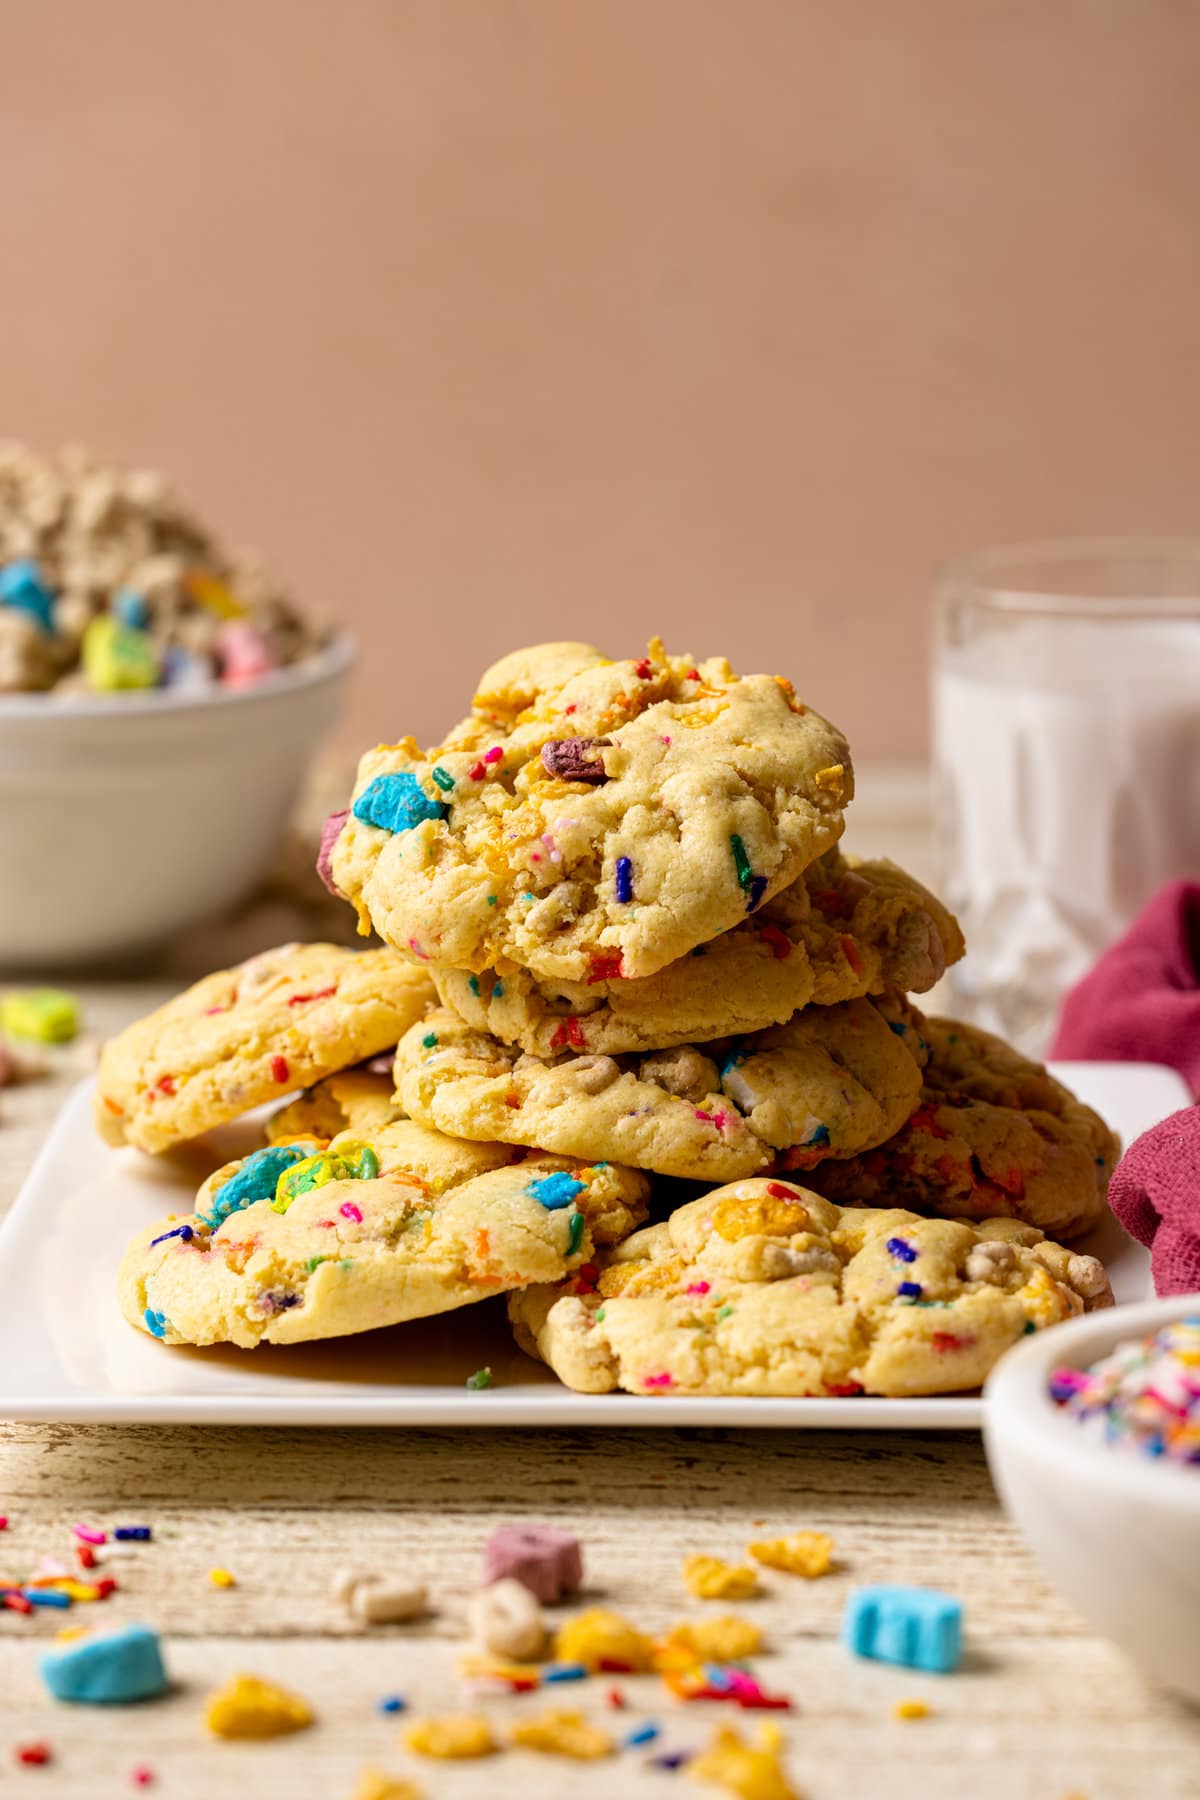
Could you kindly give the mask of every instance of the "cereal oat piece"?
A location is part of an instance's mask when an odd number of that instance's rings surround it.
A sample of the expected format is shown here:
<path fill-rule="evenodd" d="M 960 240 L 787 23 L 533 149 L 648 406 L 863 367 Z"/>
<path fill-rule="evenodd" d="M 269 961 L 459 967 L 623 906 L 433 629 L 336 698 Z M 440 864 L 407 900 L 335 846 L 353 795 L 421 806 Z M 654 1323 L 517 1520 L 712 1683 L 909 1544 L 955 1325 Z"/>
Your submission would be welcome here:
<path fill-rule="evenodd" d="M 575 1712 L 552 1711 L 542 1715 L 520 1720 L 510 1728 L 510 1739 L 514 1745 L 578 1760 L 595 1760 L 612 1754 L 616 1744 L 611 1736 Z"/>
<path fill-rule="evenodd" d="M 560 1628 L 555 1638 L 555 1655 L 560 1663 L 578 1663 L 591 1670 L 600 1669 L 613 1672 L 640 1672 L 653 1668 L 655 1653 L 653 1641 L 621 1615 L 607 1609 L 598 1607 L 588 1609 L 565 1622 Z"/>
<path fill-rule="evenodd" d="M 535 1662 L 544 1652 L 547 1640 L 547 1629 L 539 1601 L 526 1585 L 510 1576 L 491 1584 L 472 1596 L 468 1604 L 468 1623 L 473 1639 L 491 1654 L 517 1662 Z"/>
<path fill-rule="evenodd" d="M 303 1699 L 274 1684 L 249 1675 L 238 1675 L 210 1696 L 206 1704 L 204 1718 L 208 1730 L 216 1736 L 240 1739 L 263 1739 L 289 1733 L 305 1728 L 313 1723 L 314 1713 Z"/>
<path fill-rule="evenodd" d="M 519 1581 L 544 1604 L 553 1603 L 579 1590 L 583 1580 L 582 1548 L 577 1538 L 557 1528 L 531 1524 L 517 1524 L 498 1527 L 488 1539 L 484 1549 L 483 1580 L 486 1586 L 508 1576 Z"/>
<path fill-rule="evenodd" d="M 790 1783 L 780 1761 L 783 1744 L 782 1735 L 774 1725 L 767 1723 L 760 1727 L 754 1744 L 748 1743 L 734 1730 L 724 1726 L 716 1732 L 709 1748 L 689 1763 L 687 1772 L 692 1779 L 722 1787 L 742 1800 L 800 1800 L 800 1796 Z"/>
<path fill-rule="evenodd" d="M 436 1009 L 404 1036 L 396 1050 L 396 1083 L 400 1100 L 413 1119 L 466 1139 L 517 1143 L 572 1154 L 611 1158 L 656 1172 L 694 1179 L 733 1179 L 779 1166 L 795 1169 L 881 1143 L 909 1116 L 920 1092 L 922 1049 L 919 1014 L 899 1001 L 857 999 L 832 1007 L 807 1008 L 784 1025 L 743 1038 L 679 1047 L 629 1059 L 568 1052 L 552 1061 L 538 1060 L 470 1028 L 448 1009 Z"/>
<path fill-rule="evenodd" d="M 806 1004 L 826 1006 L 864 995 L 927 991 L 963 952 L 962 936 L 954 919 L 932 894 L 888 861 L 860 862 L 832 851 L 748 919 L 655 974 L 638 979 L 549 981 L 511 963 L 477 973 L 434 966 L 430 970 L 441 1000 L 471 1026 L 543 1059 L 566 1049 L 602 1055 L 642 1052 L 758 1031 L 786 1022 Z"/>
<path fill-rule="evenodd" d="M 328 1150 L 313 1157 L 311 1143 L 272 1147 L 218 1171 L 202 1186 L 193 1216 L 144 1228 L 126 1250 L 117 1279 L 121 1308 L 129 1323 L 170 1344 L 293 1342 L 339 1336 L 452 1310 L 527 1283 L 556 1279 L 588 1264 L 597 1244 L 626 1234 L 644 1215 L 649 1183 L 643 1174 L 611 1164 L 586 1166 L 543 1156 L 474 1174 L 469 1165 L 480 1146 L 456 1144 L 401 1121 L 420 1134 L 418 1173 L 386 1132 L 376 1138 L 378 1174 L 369 1175 L 368 1147 L 336 1137 Z M 542 1191 L 557 1181 L 566 1185 L 568 1204 L 549 1206 Z M 331 1178 L 318 1180 L 321 1163 L 332 1158 Z"/>
<path fill-rule="evenodd" d="M 729 1564 L 714 1556 L 699 1554 L 686 1557 L 683 1567 L 684 1584 L 692 1594 L 701 1599 L 734 1599 L 747 1597 L 758 1592 L 758 1579 L 754 1570 L 749 1567 Z"/>
<path fill-rule="evenodd" d="M 387 1048 L 421 1016 L 433 992 L 428 979 L 390 951 L 352 952 L 331 944 L 292 944 L 261 954 L 235 968 L 210 975 L 145 1018 L 126 1028 L 105 1046 L 99 1065 L 96 1117 L 101 1134 L 111 1143 L 129 1142 L 156 1153 Z"/>
<path fill-rule="evenodd" d="M 739 678 L 724 660 L 668 657 L 656 640 L 646 658 L 610 661 L 588 645 L 552 645 L 516 652 L 484 675 L 471 717 L 425 756 L 411 739 L 370 751 L 361 759 L 350 817 L 332 849 L 332 874 L 338 888 L 386 941 L 415 956 L 467 970 L 491 969 L 504 957 L 547 978 L 580 981 L 647 976 L 751 914 L 837 841 L 853 783 L 845 741 L 829 723 L 796 702 L 787 685 L 766 674 Z"/>
<path fill-rule="evenodd" d="M 500 1748 L 488 1719 L 480 1714 L 457 1714 L 430 1717 L 413 1721 L 404 1732 L 403 1741 L 409 1749 L 423 1756 L 447 1760 L 477 1758 L 493 1754 Z"/>
<path fill-rule="evenodd" d="M 833 1538 L 823 1533 L 800 1531 L 775 1540 L 753 1542 L 748 1547 L 749 1554 L 763 1566 L 813 1579 L 829 1573 L 832 1565 Z"/>
<path fill-rule="evenodd" d="M 1097 1302 L 1096 1264 L 1044 1239 L 1036 1229 L 1004 1218 L 973 1225 L 897 1211 L 839 1208 L 793 1182 L 758 1180 L 737 1182 L 677 1207 L 667 1220 L 636 1233 L 611 1251 L 597 1253 L 594 1280 L 526 1291 L 509 1299 L 509 1314 L 521 1348 L 549 1363 L 568 1386 L 583 1392 L 627 1391 L 645 1394 L 833 1395 L 949 1393 L 977 1388 L 1000 1355 L 1026 1332 L 1078 1314 Z"/>

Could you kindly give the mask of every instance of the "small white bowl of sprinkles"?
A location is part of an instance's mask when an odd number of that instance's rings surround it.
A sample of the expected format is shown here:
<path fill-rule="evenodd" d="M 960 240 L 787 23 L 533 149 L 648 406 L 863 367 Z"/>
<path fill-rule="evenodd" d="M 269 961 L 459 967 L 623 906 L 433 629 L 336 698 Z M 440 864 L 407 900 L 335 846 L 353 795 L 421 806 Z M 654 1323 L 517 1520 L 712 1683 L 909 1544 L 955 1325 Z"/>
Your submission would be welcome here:
<path fill-rule="evenodd" d="M 1090 1314 L 1024 1340 L 999 1362 L 985 1386 L 985 1437 L 989 1463 L 1000 1494 L 1048 1576 L 1093 1626 L 1111 1638 L 1154 1680 L 1176 1693 L 1200 1703 L 1200 1294 Z"/>

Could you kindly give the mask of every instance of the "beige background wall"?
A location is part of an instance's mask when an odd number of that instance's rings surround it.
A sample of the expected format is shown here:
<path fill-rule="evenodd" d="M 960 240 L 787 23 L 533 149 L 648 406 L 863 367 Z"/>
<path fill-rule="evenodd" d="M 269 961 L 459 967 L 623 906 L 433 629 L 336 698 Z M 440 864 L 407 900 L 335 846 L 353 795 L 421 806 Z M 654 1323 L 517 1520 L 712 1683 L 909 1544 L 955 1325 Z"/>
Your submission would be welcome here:
<path fill-rule="evenodd" d="M 1174 0 L 265 0 L 0 0 L 0 430 L 44 444 L 78 436 L 123 458 L 160 462 L 235 537 L 259 541 L 307 598 L 345 614 L 368 646 L 351 737 L 430 733 L 463 703 L 476 668 L 513 642 L 569 634 L 626 652 L 657 628 L 673 643 L 791 672 L 805 695 L 844 724 L 861 756 L 923 750 L 926 570 L 939 556 L 984 542 L 1059 531 L 1199 529 L 1200 6 Z"/>

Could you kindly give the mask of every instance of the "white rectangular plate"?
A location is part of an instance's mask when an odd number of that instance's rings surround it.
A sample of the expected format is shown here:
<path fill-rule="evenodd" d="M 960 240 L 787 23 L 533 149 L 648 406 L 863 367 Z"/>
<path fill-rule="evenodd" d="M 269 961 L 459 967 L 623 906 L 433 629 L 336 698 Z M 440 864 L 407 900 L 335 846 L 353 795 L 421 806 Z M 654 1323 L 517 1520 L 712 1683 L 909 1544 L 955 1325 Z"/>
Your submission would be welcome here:
<path fill-rule="evenodd" d="M 256 1141 L 245 1122 L 158 1160 L 104 1148 L 93 1133 L 90 1082 L 75 1090 L 59 1116 L 0 1234 L 0 1417 L 25 1421 L 416 1426 L 724 1426 L 921 1429 L 977 1428 L 981 1421 L 980 1397 L 804 1399 L 700 1398 L 576 1395 L 514 1347 L 499 1301 L 353 1338 L 290 1347 L 188 1349 L 164 1347 L 124 1323 L 114 1294 L 121 1249 L 137 1230 L 171 1212 L 187 1213 L 203 1176 Z M 1191 1099 L 1177 1074 L 1152 1064 L 1058 1064 L 1054 1072 L 1112 1123 L 1126 1142 Z M 1111 1221 L 1083 1245 L 1105 1259 L 1120 1302 L 1151 1298 L 1148 1255 Z M 468 1374 L 486 1364 L 493 1370 L 493 1386 L 481 1393 L 464 1387 Z"/>

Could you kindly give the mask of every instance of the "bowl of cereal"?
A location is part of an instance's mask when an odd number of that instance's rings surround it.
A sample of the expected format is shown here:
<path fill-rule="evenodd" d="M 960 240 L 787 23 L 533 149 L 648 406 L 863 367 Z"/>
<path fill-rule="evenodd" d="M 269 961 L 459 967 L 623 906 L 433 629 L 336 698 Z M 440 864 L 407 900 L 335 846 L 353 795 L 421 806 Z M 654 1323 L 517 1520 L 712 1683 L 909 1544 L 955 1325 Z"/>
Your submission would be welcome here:
<path fill-rule="evenodd" d="M 354 648 L 346 637 L 309 624 L 253 555 L 226 552 L 153 471 L 115 469 L 76 449 L 49 456 L 0 445 L 0 815 L 4 823 L 4 854 L 0 861 L 0 964 L 15 969 L 96 963 L 138 954 L 230 909 L 254 887 L 274 856 L 317 745 L 336 719 Z"/>
<path fill-rule="evenodd" d="M 1094 1627 L 1115 1641 L 1149 1676 L 1173 1692 L 1200 1702 L 1200 1301 L 1197 1294 L 1088 1314 L 1022 1341 L 998 1363 L 985 1386 L 985 1437 L 989 1462 L 998 1490 L 1049 1578 Z"/>

